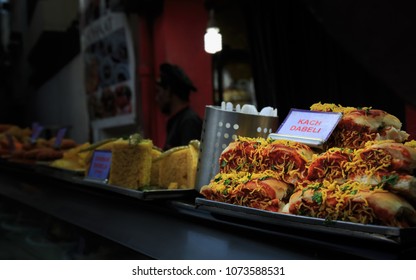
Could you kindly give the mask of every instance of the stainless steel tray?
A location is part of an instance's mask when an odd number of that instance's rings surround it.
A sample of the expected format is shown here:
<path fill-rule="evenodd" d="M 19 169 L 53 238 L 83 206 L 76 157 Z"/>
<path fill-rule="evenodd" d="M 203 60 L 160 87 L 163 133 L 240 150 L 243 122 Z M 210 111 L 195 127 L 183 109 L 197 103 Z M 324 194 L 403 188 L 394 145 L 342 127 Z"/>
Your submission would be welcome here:
<path fill-rule="evenodd" d="M 92 189 L 103 190 L 131 197 L 142 200 L 146 200 L 167 199 L 174 198 L 197 197 L 197 192 L 193 189 L 179 189 L 175 190 L 163 189 L 155 187 L 154 188 L 150 187 L 146 190 L 138 190 L 125 188 L 118 186 L 109 184 L 101 181 L 89 179 L 84 176 L 84 172 L 75 171 L 52 167 L 47 164 L 37 164 L 35 168 L 36 172 L 52 177 L 80 185 L 91 187 Z"/>
<path fill-rule="evenodd" d="M 62 176 L 62 174 L 77 176 L 84 176 L 85 172 L 84 170 L 73 170 L 55 167 L 50 165 L 51 163 L 52 162 L 47 162 L 37 161 L 34 167 L 35 171 L 42 173 L 48 174 L 57 177 L 54 175 L 61 176 Z"/>
<path fill-rule="evenodd" d="M 403 228 L 363 224 L 339 221 L 326 221 L 325 219 L 279 213 L 231 204 L 227 203 L 219 202 L 197 197 L 195 203 L 197 208 L 208 211 L 212 213 L 230 217 L 238 218 L 250 221 L 260 222 L 272 225 L 276 225 L 290 228 L 294 228 L 305 231 L 312 231 L 330 234 L 334 234 L 344 236 L 383 241 L 403 245 L 416 245 L 416 227 L 408 228 Z"/>
<path fill-rule="evenodd" d="M 97 181 L 84 178 L 73 178 L 72 182 L 81 184 L 93 188 L 112 192 L 142 200 L 170 199 L 177 198 L 196 197 L 197 193 L 195 189 L 172 189 L 174 190 L 155 188 L 156 189 L 140 190 L 130 189 Z"/>

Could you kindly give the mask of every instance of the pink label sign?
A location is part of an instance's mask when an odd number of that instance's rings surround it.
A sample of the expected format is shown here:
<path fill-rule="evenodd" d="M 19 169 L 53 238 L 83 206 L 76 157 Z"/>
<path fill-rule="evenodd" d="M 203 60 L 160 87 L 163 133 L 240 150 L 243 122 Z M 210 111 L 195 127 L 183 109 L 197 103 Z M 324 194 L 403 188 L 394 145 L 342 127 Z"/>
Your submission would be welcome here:
<path fill-rule="evenodd" d="M 279 128 L 276 134 L 283 135 L 294 136 L 298 138 L 318 139 L 324 142 L 327 140 L 343 115 L 341 113 L 327 112 L 321 112 L 305 110 L 295 109 L 291 109 L 291 110 L 286 118 Z"/>
<path fill-rule="evenodd" d="M 59 148 L 61 146 L 63 138 L 64 138 L 65 134 L 66 134 L 67 128 L 60 128 L 57 133 L 54 145 L 55 148 Z"/>
<path fill-rule="evenodd" d="M 36 141 L 39 137 L 43 129 L 43 126 L 42 126 L 37 123 L 33 123 L 32 126 L 32 132 L 31 139 L 30 139 L 32 143 L 35 143 Z"/>
<path fill-rule="evenodd" d="M 111 166 L 111 163 L 112 155 L 111 151 L 105 150 L 95 150 L 93 154 L 93 155 L 90 167 L 88 171 L 87 177 L 90 179 L 93 179 L 105 181 L 108 178 Z"/>

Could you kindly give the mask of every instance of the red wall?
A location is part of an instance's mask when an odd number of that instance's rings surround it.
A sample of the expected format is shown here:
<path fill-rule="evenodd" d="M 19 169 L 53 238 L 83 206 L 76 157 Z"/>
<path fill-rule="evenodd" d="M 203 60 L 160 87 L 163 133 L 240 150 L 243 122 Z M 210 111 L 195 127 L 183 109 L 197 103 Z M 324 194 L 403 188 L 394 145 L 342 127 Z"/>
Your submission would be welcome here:
<path fill-rule="evenodd" d="M 191 106 L 200 116 L 204 117 L 205 106 L 212 104 L 212 62 L 211 55 L 205 53 L 203 46 L 203 39 L 208 19 L 208 13 L 204 6 L 204 0 L 165 0 L 162 14 L 153 21 L 144 18 L 140 19 L 139 33 L 138 72 L 140 91 L 142 95 L 141 102 L 142 112 L 141 121 L 144 126 L 144 136 L 153 140 L 156 146 L 162 147 L 165 139 L 165 117 L 159 112 L 154 99 L 156 90 L 154 81 L 158 74 L 160 64 L 166 62 L 177 64 L 183 68 L 198 89 L 196 93 L 191 95 Z"/>

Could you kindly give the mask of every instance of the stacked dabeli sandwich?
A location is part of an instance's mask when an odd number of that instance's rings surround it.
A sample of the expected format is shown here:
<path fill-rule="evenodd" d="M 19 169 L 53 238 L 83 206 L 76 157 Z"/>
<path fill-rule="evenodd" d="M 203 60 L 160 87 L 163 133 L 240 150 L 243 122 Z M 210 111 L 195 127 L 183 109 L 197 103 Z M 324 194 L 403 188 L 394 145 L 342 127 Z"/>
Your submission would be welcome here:
<path fill-rule="evenodd" d="M 208 199 L 282 213 L 322 218 L 330 221 L 334 220 L 399 227 L 416 226 L 416 179 L 413 174 L 416 168 L 416 141 L 407 141 L 409 136 L 406 132 L 401 130 L 401 122 L 394 116 L 384 111 L 370 108 L 343 107 L 338 105 L 316 103 L 311 106 L 312 111 L 337 112 L 342 113 L 342 118 L 327 142 L 323 150 L 317 150 L 303 144 L 288 140 L 278 140 L 258 138 L 237 137 L 222 153 L 219 159 L 220 171 L 207 185 L 202 187 L 200 192 Z"/>

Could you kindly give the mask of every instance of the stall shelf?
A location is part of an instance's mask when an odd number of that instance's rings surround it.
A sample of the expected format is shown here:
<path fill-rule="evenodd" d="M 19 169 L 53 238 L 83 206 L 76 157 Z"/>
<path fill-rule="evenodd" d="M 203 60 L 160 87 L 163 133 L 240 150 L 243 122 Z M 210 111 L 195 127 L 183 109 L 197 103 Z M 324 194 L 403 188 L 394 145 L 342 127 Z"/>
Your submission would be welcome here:
<path fill-rule="evenodd" d="M 210 259 L 214 260 L 233 259 L 380 259 L 402 259 L 415 258 L 416 254 L 414 248 L 404 248 L 398 244 L 359 239 L 353 236 L 347 237 L 288 228 L 280 225 L 274 225 L 227 216 L 200 209 L 195 206 L 195 197 L 188 197 L 171 199 L 167 198 L 150 200 L 144 200 L 114 192 L 93 188 L 83 184 L 81 180 L 72 180 L 70 176 L 55 174 L 3 163 L 0 166 L 0 195 L 58 218 L 154 259 Z"/>

